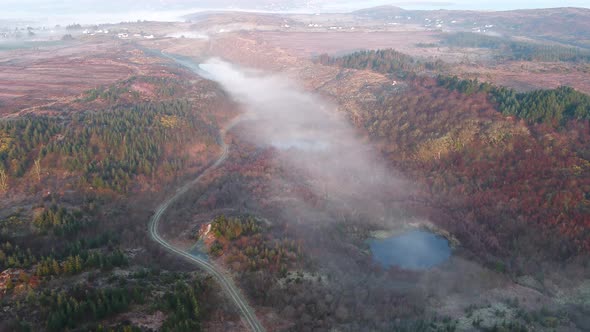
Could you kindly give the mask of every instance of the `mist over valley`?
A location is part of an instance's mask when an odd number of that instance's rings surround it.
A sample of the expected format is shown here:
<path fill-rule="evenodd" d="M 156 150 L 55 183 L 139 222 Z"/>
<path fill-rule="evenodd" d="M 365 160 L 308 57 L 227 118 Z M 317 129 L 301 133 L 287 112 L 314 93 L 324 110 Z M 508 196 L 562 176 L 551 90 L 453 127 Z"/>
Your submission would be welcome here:
<path fill-rule="evenodd" d="M 518 1 L 497 3 L 348 1 L 102 1 L 7 0 L 7 11 L 0 23 L 0 331 L 432 331 L 585 331 L 590 329 L 590 149 L 590 10 L 585 2 Z"/>

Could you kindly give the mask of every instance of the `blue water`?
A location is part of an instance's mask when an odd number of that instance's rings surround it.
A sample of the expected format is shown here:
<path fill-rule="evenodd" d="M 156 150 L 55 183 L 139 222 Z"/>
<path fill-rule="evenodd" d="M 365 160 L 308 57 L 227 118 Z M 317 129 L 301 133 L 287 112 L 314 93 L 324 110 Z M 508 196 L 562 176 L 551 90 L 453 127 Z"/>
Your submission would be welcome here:
<path fill-rule="evenodd" d="M 451 250 L 448 240 L 438 235 L 425 231 L 419 230 L 409 231 L 409 232 L 383 239 L 372 239 L 368 241 L 373 257 L 378 263 L 385 267 L 389 267 L 396 266 L 404 269 L 415 270 L 421 270 L 430 268 L 438 265 L 446 261 L 451 255 Z"/>

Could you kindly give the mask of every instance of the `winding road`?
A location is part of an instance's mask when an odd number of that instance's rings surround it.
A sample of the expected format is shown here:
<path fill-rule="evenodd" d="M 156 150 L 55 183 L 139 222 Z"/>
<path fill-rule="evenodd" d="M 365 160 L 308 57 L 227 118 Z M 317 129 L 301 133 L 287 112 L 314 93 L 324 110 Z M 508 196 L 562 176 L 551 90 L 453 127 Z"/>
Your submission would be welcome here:
<path fill-rule="evenodd" d="M 247 301 L 231 278 L 223 273 L 223 271 L 204 259 L 193 255 L 185 251 L 175 247 L 165 240 L 158 232 L 158 226 L 163 216 L 170 206 L 214 169 L 221 165 L 227 158 L 229 154 L 229 147 L 225 142 L 225 134 L 241 120 L 240 116 L 228 124 L 220 133 L 220 142 L 222 149 L 222 153 L 215 162 L 201 173 L 198 177 L 176 190 L 173 196 L 164 201 L 156 210 L 149 223 L 149 232 L 152 239 L 167 250 L 192 262 L 213 276 L 221 286 L 223 291 L 228 295 L 238 308 L 243 318 L 246 322 L 251 331 L 258 332 L 266 331 L 257 318 L 253 309 L 248 305 Z"/>

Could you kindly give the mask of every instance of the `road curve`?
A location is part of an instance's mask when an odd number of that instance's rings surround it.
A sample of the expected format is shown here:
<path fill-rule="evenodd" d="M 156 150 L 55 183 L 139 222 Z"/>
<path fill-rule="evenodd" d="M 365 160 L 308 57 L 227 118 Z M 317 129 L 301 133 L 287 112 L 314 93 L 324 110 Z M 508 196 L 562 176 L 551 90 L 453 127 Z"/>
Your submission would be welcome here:
<path fill-rule="evenodd" d="M 222 153 L 219 158 L 196 178 L 177 189 L 173 196 L 164 201 L 156 210 L 149 223 L 149 232 L 152 239 L 167 250 L 192 262 L 213 276 L 221 286 L 223 291 L 228 295 L 238 308 L 251 331 L 258 332 L 266 331 L 255 315 L 254 310 L 250 307 L 245 299 L 230 277 L 226 276 L 223 272 L 205 259 L 192 255 L 185 251 L 175 247 L 162 238 L 158 232 L 158 226 L 164 214 L 170 206 L 196 184 L 205 176 L 224 162 L 227 158 L 229 154 L 229 147 L 225 142 L 225 134 L 241 120 L 239 117 L 228 124 L 220 133 L 220 142 L 222 149 Z"/>

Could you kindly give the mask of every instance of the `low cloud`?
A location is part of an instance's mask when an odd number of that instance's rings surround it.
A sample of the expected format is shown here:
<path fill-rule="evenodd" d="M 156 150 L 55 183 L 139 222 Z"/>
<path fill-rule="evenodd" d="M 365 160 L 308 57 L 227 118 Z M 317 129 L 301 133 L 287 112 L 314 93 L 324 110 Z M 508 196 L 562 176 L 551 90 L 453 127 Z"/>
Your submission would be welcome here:
<path fill-rule="evenodd" d="M 211 60 L 199 66 L 206 77 L 221 84 L 245 110 L 244 121 L 251 125 L 245 125 L 247 138 L 262 146 L 272 146 L 278 150 L 281 158 L 297 171 L 303 173 L 308 180 L 308 185 L 319 196 L 328 198 L 331 203 L 337 203 L 343 208 L 365 214 L 371 214 L 380 219 L 386 214 L 388 200 L 405 195 L 410 186 L 385 167 L 378 155 L 349 124 L 335 106 L 318 97 L 302 90 L 294 83 L 281 77 L 257 71 L 240 68 L 220 60 Z"/>

